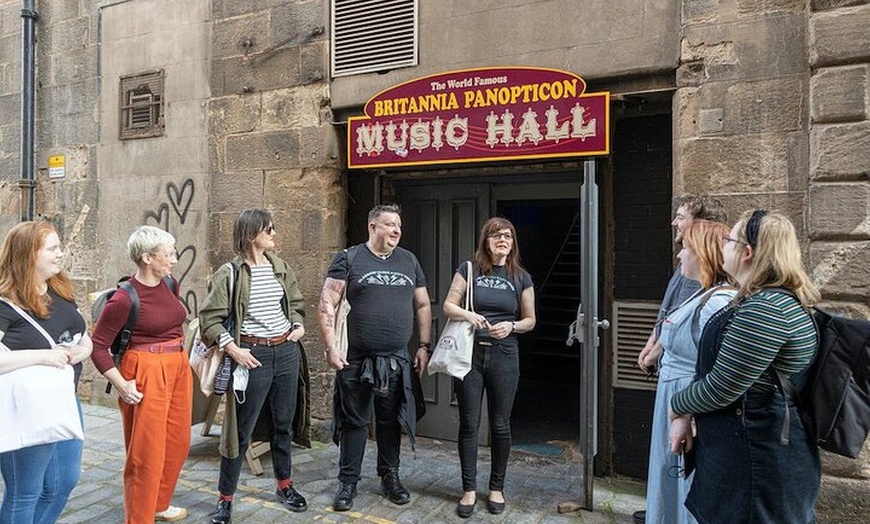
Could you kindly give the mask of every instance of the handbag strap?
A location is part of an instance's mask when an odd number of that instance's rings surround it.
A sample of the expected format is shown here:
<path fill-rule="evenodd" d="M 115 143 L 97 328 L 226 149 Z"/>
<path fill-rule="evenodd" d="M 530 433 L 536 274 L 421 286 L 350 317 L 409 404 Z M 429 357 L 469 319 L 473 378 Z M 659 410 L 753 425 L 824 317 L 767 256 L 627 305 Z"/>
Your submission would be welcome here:
<path fill-rule="evenodd" d="M 466 310 L 474 312 L 473 299 L 473 285 L 472 281 L 474 277 L 473 274 L 473 267 L 471 261 L 467 261 L 467 272 L 466 285 L 467 283 L 465 298 L 465 308 Z"/>
<path fill-rule="evenodd" d="M 30 315 L 17 305 L 5 297 L 0 297 L 0 301 L 4 302 L 8 305 L 22 317 L 27 321 L 38 331 L 42 334 L 49 343 L 49 347 L 55 346 L 56 342 L 50 334 L 40 325 Z"/>
<path fill-rule="evenodd" d="M 232 318 L 234 323 L 235 311 L 238 274 L 237 267 L 233 261 L 229 261 L 225 263 L 228 266 L 230 274 L 230 278 L 228 282 L 229 288 L 228 296 L 230 301 L 229 309 L 227 318 Z M 232 327 L 236 330 L 236 326 Z"/>

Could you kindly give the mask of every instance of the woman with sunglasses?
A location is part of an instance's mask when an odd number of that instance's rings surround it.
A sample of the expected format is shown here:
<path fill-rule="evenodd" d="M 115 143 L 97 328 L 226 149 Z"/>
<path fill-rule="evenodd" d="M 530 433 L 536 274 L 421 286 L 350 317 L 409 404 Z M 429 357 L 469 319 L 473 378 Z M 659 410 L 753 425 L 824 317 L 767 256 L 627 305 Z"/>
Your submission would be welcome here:
<path fill-rule="evenodd" d="M 821 297 L 802 266 L 800 248 L 793 224 L 782 214 L 758 210 L 745 212 L 722 242 L 724 268 L 740 285 L 732 304 L 712 317 L 705 328 L 699 345 L 698 380 L 671 398 L 671 448 L 674 453 L 695 447 L 696 472 L 686 505 L 700 523 L 815 523 L 814 506 L 820 487 L 820 464 L 817 446 L 809 439 L 793 402 L 779 389 L 777 371 L 787 377 L 799 389 L 818 348 L 818 336 L 807 308 Z M 694 418 L 698 435 L 693 439 L 690 419 Z"/>
<path fill-rule="evenodd" d="M 691 383 L 695 374 L 700 334 L 703 327 L 713 314 L 726 306 L 737 291 L 729 285 L 730 278 L 724 270 L 720 240 L 730 232 L 726 224 L 696 219 L 682 232 L 682 249 L 679 254 L 681 272 L 684 277 L 699 282 L 701 288 L 681 304 L 667 313 L 662 321 L 659 339 L 664 350 L 661 358 L 652 427 L 647 492 L 646 523 L 665 524 L 692 523 L 696 522 L 684 505 L 692 480 L 681 468 L 681 462 L 671 451 L 668 435 L 669 430 L 668 407 L 671 396 Z"/>
<path fill-rule="evenodd" d="M 273 253 L 275 230 L 270 212 L 259 209 L 250 209 L 242 212 L 235 221 L 233 231 L 234 260 L 218 269 L 212 279 L 207 299 L 199 313 L 203 340 L 220 346 L 233 360 L 232 394 L 228 394 L 220 447 L 222 457 L 218 487 L 219 499 L 210 519 L 213 524 L 227 524 L 231 521 L 232 503 L 243 463 L 264 406 L 269 406 L 271 452 L 276 485 L 275 498 L 286 510 L 303 513 L 307 508 L 307 500 L 295 489 L 291 476 L 291 441 L 308 446 L 308 363 L 299 341 L 304 334 L 304 301 L 294 273 L 287 263 Z M 223 322 L 230 314 L 234 315 L 234 333 L 227 332 Z"/>
<path fill-rule="evenodd" d="M 492 457 L 487 508 L 491 514 L 502 514 L 506 506 L 503 489 L 511 442 L 510 418 L 519 377 L 519 358 L 517 334 L 531 331 L 536 325 L 533 284 L 529 273 L 521 266 L 515 228 L 506 218 L 489 218 L 482 228 L 473 261 L 472 275 L 467 275 L 467 264 L 463 263 L 457 269 L 443 306 L 443 313 L 451 319 L 471 322 L 477 328 L 472 358 L 472 368 L 464 378 L 453 381 L 459 407 L 460 419 L 458 443 L 464 493 L 455 510 L 460 517 L 468 519 L 473 513 L 477 497 L 476 491 L 478 436 L 483 395 L 486 390 L 488 404 Z M 473 278 L 473 312 L 463 309 L 466 281 Z"/>

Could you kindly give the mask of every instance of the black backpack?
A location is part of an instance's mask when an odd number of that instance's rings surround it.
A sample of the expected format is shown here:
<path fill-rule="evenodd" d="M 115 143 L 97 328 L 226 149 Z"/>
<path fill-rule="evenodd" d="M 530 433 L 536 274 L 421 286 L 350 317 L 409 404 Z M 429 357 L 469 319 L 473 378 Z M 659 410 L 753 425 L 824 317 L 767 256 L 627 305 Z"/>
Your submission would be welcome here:
<path fill-rule="evenodd" d="M 100 292 L 94 300 L 91 309 L 91 316 L 95 325 L 107 302 L 118 289 L 123 289 L 131 299 L 131 306 L 125 325 L 117 334 L 110 347 L 115 366 L 119 365 L 124 353 L 129 346 L 132 333 L 138 314 L 140 304 L 137 291 L 133 285 L 129 282 L 130 276 L 125 276 L 118 280 L 116 287 Z M 168 276 L 163 278 L 163 283 L 171 289 L 173 294 L 177 294 L 176 281 Z M 107 395 L 111 390 L 111 383 L 107 383 L 106 391 Z"/>
<path fill-rule="evenodd" d="M 806 372 L 806 382 L 800 391 L 796 391 L 788 378 L 777 370 L 776 374 L 783 390 L 795 400 L 804 426 L 809 436 L 821 449 L 854 459 L 860 453 L 870 430 L 870 321 L 837 316 L 816 307 L 812 315 L 819 337 L 819 349 L 813 362 Z M 788 290 L 777 289 L 793 296 Z"/>

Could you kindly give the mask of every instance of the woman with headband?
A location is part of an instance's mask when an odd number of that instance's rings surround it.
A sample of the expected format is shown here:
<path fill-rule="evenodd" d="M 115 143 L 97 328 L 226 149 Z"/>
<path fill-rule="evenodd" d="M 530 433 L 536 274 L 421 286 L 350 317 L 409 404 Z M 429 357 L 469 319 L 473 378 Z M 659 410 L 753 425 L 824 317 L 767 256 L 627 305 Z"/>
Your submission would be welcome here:
<path fill-rule="evenodd" d="M 777 371 L 788 378 L 799 389 L 818 349 L 818 337 L 807 308 L 821 297 L 802 266 L 800 248 L 793 224 L 782 214 L 758 210 L 746 212 L 722 241 L 724 268 L 740 285 L 733 303 L 712 317 L 701 336 L 696 374 L 699 379 L 670 399 L 671 448 L 674 453 L 695 448 L 696 474 L 685 505 L 700 523 L 815 523 L 814 506 L 820 487 L 820 464 L 817 446 L 809 439 L 794 405 L 778 386 Z M 698 433 L 693 437 L 692 418 Z"/>

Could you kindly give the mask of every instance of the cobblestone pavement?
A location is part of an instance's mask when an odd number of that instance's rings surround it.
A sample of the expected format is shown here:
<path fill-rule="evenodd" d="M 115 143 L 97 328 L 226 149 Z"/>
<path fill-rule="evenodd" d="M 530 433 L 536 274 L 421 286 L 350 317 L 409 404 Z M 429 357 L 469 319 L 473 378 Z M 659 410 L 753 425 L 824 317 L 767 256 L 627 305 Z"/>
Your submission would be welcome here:
<path fill-rule="evenodd" d="M 380 483 L 375 471 L 375 442 L 369 442 L 363 467 L 363 476 L 353 510 L 341 513 L 332 511 L 331 504 L 337 485 L 338 447 L 316 441 L 312 449 L 294 448 L 294 481 L 297 488 L 308 500 L 308 512 L 295 514 L 281 508 L 274 498 L 275 487 L 268 453 L 262 457 L 265 473 L 257 478 L 244 466 L 234 505 L 233 524 L 248 524 L 274 522 L 371 523 L 375 524 L 460 522 L 454 511 L 462 487 L 455 443 L 419 438 L 415 457 L 407 443 L 403 443 L 401 478 L 412 494 L 411 502 L 403 506 L 392 505 L 380 492 Z M 596 511 L 558 514 L 558 503 L 578 500 L 582 490 L 580 462 L 515 452 L 512 456 L 505 491 L 508 502 L 506 513 L 496 516 L 490 515 L 485 508 L 486 491 L 479 492 L 479 504 L 470 522 L 539 523 L 630 523 L 632 512 L 644 506 L 644 484 L 635 482 L 596 478 L 594 496 Z M 82 478 L 72 494 L 60 523 L 119 524 L 123 522 L 123 499 L 122 476 L 124 452 L 119 413 L 116 409 L 83 404 L 86 428 Z M 217 449 L 218 436 L 201 437 L 199 433 L 200 426 L 194 426 L 190 453 L 178 484 L 173 504 L 188 508 L 190 515 L 182 523 L 206 523 L 217 498 L 216 488 L 220 459 Z M 481 448 L 480 486 L 486 486 L 489 467 L 488 448 Z"/>
<path fill-rule="evenodd" d="M 273 522 L 371 523 L 375 524 L 464 522 L 454 514 L 461 487 L 459 465 L 454 443 L 418 437 L 416 455 L 403 443 L 401 478 L 412 494 L 411 502 L 403 506 L 392 505 L 380 492 L 379 479 L 375 473 L 376 447 L 369 441 L 358 493 L 353 511 L 338 513 L 331 509 L 332 498 L 337 488 L 338 447 L 316 441 L 311 449 L 296 448 L 293 453 L 295 486 L 308 499 L 309 511 L 295 514 L 281 508 L 274 498 L 274 482 L 268 453 L 261 458 L 265 473 L 257 477 L 244 466 L 234 506 L 234 524 L 255 524 Z M 577 502 L 582 490 L 580 461 L 561 457 L 543 457 L 514 450 L 508 470 L 505 489 L 508 505 L 505 514 L 494 516 L 487 513 L 485 507 L 486 491 L 480 491 L 477 509 L 469 522 L 538 523 L 632 523 L 632 513 L 644 507 L 645 483 L 622 479 L 596 478 L 594 484 L 595 510 L 558 514 L 557 507 L 561 502 Z M 86 428 L 86 439 L 82 465 L 82 476 L 60 520 L 59 524 L 121 524 L 123 520 L 123 495 L 122 476 L 124 456 L 120 419 L 117 409 L 85 404 L 83 408 Z M 217 498 L 216 488 L 220 459 L 217 449 L 219 427 L 206 437 L 200 436 L 201 425 L 192 428 L 191 449 L 176 490 L 174 505 L 189 508 L 190 514 L 182 523 L 206 523 Z M 866 481 L 854 481 L 858 487 L 842 485 L 823 475 L 818 518 L 820 524 L 855 524 L 865 522 L 864 513 L 849 510 L 867 505 Z M 489 464 L 489 448 L 481 448 L 479 486 L 486 486 Z M 4 489 L 0 479 L 0 495 Z"/>

